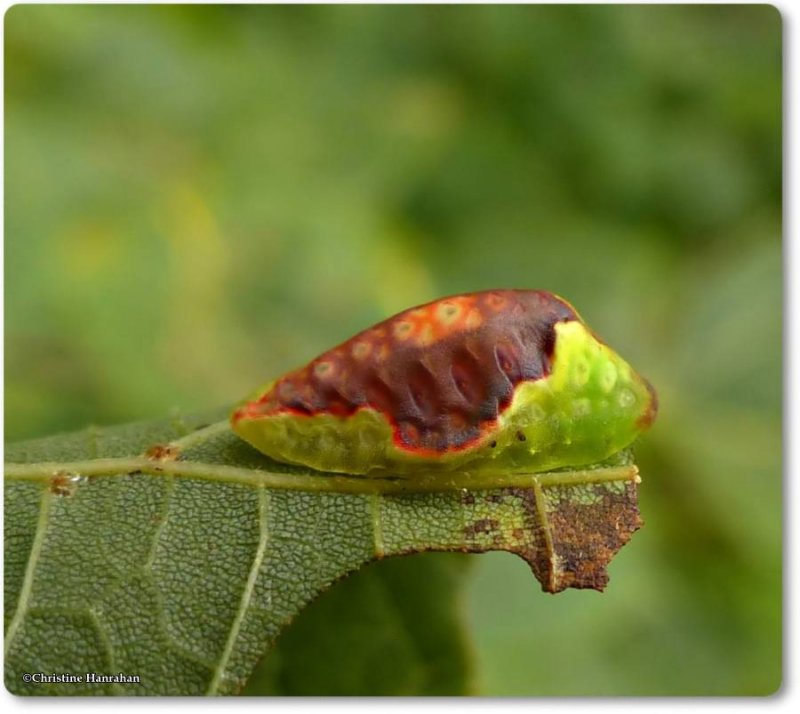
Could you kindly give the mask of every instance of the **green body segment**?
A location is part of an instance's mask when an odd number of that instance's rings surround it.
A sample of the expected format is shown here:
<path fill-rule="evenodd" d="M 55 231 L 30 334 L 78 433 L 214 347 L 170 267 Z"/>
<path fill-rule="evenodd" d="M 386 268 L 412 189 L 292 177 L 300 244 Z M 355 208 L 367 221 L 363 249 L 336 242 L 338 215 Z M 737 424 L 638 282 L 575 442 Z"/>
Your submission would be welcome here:
<path fill-rule="evenodd" d="M 240 409 L 233 421 L 234 431 L 262 452 L 279 461 L 305 465 L 321 471 L 381 476 L 394 475 L 410 477 L 457 471 L 479 474 L 524 472 L 533 473 L 599 462 L 630 445 L 652 422 L 656 413 L 655 391 L 621 357 L 595 337 L 582 321 L 576 319 L 554 323 L 555 343 L 549 375 L 516 384 L 509 403 L 474 441 L 461 447 L 442 450 L 410 449 L 398 439 L 396 428 L 382 411 L 364 406 L 351 415 L 279 413 L 264 417 L 247 418 Z M 275 382 L 266 385 L 247 406 L 272 389 Z"/>

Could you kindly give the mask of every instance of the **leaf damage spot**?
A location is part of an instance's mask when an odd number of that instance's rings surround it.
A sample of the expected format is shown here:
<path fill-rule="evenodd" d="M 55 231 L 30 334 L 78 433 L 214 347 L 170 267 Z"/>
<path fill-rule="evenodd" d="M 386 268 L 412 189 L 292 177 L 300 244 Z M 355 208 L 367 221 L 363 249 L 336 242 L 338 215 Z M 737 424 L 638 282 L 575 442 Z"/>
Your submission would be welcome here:
<path fill-rule="evenodd" d="M 463 531 L 465 539 L 469 541 L 474 540 L 479 535 L 497 532 L 501 529 L 501 523 L 497 520 L 489 518 L 482 518 L 464 527 Z"/>
<path fill-rule="evenodd" d="M 50 493 L 59 497 L 72 497 L 81 483 L 85 481 L 85 477 L 78 474 L 70 473 L 66 471 L 56 471 L 49 480 L 48 486 Z"/>
<path fill-rule="evenodd" d="M 168 462 L 177 460 L 180 455 L 180 448 L 169 444 L 155 444 L 148 449 L 145 453 L 145 458 L 154 461 Z"/>
<path fill-rule="evenodd" d="M 636 483 L 631 481 L 623 483 L 593 484 L 588 488 L 579 486 L 551 486 L 538 489 L 506 489 L 522 502 L 525 516 L 525 525 L 511 530 L 513 542 L 502 543 L 499 548 L 519 555 L 528 563 L 545 591 L 555 593 L 571 588 L 603 590 L 608 583 L 607 564 L 643 524 L 638 508 Z"/>

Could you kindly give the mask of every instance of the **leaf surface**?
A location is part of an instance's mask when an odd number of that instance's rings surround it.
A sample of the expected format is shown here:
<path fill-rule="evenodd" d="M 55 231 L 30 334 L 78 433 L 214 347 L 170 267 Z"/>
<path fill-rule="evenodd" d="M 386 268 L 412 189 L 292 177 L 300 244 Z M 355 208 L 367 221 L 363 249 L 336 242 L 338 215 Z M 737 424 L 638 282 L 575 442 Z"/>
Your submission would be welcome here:
<path fill-rule="evenodd" d="M 5 555 L 6 687 L 18 694 L 230 694 L 240 692 L 258 661 L 302 608 L 335 581 L 374 559 L 423 551 L 510 551 L 526 559 L 545 590 L 555 593 L 568 587 L 603 589 L 607 581 L 606 564 L 641 524 L 636 504 L 637 471 L 627 455 L 594 469 L 496 478 L 490 483 L 459 474 L 446 482 L 348 477 L 317 473 L 269 461 L 231 433 L 221 413 L 87 431 L 10 445 L 6 450 L 5 517 Z M 140 682 L 26 684 L 22 678 L 25 672 L 138 675 Z"/>

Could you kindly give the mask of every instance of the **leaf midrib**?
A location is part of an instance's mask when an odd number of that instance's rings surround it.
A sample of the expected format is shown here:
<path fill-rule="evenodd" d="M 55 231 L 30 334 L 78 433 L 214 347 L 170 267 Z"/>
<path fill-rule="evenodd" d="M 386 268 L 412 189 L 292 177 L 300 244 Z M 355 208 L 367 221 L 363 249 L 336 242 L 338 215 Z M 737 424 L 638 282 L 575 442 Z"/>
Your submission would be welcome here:
<path fill-rule="evenodd" d="M 180 458 L 180 453 L 231 430 L 228 421 L 223 420 L 192 432 L 165 445 L 178 456 L 169 460 L 162 460 L 146 454 L 122 457 L 101 457 L 65 462 L 5 463 L 5 478 L 11 480 L 48 481 L 57 474 L 88 476 L 110 476 L 140 473 L 151 475 L 175 476 L 249 485 L 263 488 L 315 492 L 332 492 L 366 494 L 467 490 L 485 490 L 499 488 L 529 488 L 553 485 L 575 485 L 620 480 L 638 481 L 638 469 L 633 465 L 535 473 L 510 473 L 478 474 L 467 472 L 448 473 L 446 479 L 434 473 L 418 475 L 412 478 L 397 476 L 382 477 L 325 473 L 288 473 Z"/>
<path fill-rule="evenodd" d="M 99 477 L 105 477 L 139 473 L 157 476 L 175 476 L 231 483 L 238 483 L 271 489 L 313 492 L 330 492 L 360 494 L 409 493 L 454 491 L 466 489 L 472 491 L 505 488 L 531 488 L 541 486 L 577 485 L 621 480 L 639 482 L 638 471 L 635 465 L 551 472 L 477 475 L 468 473 L 448 475 L 447 479 L 443 481 L 435 475 L 411 478 L 350 476 L 337 474 L 283 473 L 254 468 L 229 466 L 224 464 L 193 461 L 157 461 L 145 456 L 91 459 L 68 462 L 5 463 L 5 479 L 47 482 L 59 474 Z"/>

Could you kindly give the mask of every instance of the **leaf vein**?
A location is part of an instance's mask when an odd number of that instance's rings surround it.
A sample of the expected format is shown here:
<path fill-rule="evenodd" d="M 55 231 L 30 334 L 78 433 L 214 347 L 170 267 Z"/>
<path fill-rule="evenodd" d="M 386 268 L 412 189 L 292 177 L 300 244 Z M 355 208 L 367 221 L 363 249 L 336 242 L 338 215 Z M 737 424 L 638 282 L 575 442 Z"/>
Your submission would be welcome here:
<path fill-rule="evenodd" d="M 549 588 L 550 587 L 552 591 L 555 587 L 556 574 L 557 570 L 556 565 L 556 556 L 549 519 L 547 513 L 545 503 L 545 499 L 541 484 L 536 480 L 533 487 L 536 511 L 542 531 L 542 535 L 546 549 L 549 565 L 549 570 L 547 575 Z"/>
<path fill-rule="evenodd" d="M 159 544 L 169 518 L 172 497 L 174 492 L 174 478 L 170 476 L 166 482 L 166 492 L 163 505 L 161 510 L 160 519 L 154 533 L 148 555 L 144 565 L 145 574 L 152 574 L 152 570 Z"/>
<path fill-rule="evenodd" d="M 220 660 L 215 668 L 213 676 L 206 694 L 217 694 L 222 679 L 226 676 L 226 671 L 254 591 L 257 578 L 261 568 L 269 538 L 268 517 L 269 498 L 267 490 L 262 485 L 259 489 L 259 519 L 260 533 L 258 546 L 238 608 L 235 616 Z"/>
<path fill-rule="evenodd" d="M 15 611 L 6 633 L 4 653 L 6 658 L 29 607 L 35 573 L 42 550 L 49 521 L 50 510 L 53 497 L 49 490 L 44 488 L 40 502 L 39 516 L 28 562 L 26 568 Z"/>
<path fill-rule="evenodd" d="M 107 673 L 114 673 L 116 669 L 114 653 L 110 638 L 107 629 L 103 624 L 97 612 L 93 607 L 89 606 L 87 609 L 90 620 L 98 635 L 100 642 L 107 654 L 106 660 Z M 116 683 L 111 683 L 110 689 L 115 693 L 120 694 L 124 693 L 124 689 Z"/>
<path fill-rule="evenodd" d="M 373 543 L 375 555 L 381 558 L 385 555 L 385 547 L 383 535 L 383 529 L 381 507 L 381 494 L 373 494 L 370 498 L 370 509 L 373 537 Z"/>

